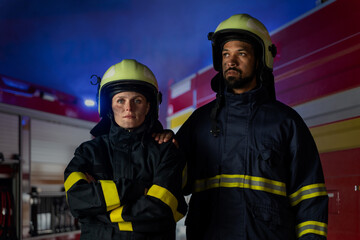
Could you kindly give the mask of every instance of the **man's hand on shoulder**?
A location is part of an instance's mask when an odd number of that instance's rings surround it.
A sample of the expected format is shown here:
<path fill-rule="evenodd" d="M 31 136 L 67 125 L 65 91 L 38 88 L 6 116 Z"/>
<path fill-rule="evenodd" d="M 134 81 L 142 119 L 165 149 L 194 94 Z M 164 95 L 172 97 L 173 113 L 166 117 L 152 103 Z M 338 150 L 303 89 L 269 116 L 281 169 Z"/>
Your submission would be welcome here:
<path fill-rule="evenodd" d="M 179 147 L 178 143 L 175 138 L 173 138 L 175 134 L 174 133 L 173 131 L 169 129 L 165 129 L 160 133 L 153 133 L 152 137 L 153 136 L 155 140 L 156 141 L 160 144 L 167 142 L 171 140 L 175 144 L 178 149 Z"/>

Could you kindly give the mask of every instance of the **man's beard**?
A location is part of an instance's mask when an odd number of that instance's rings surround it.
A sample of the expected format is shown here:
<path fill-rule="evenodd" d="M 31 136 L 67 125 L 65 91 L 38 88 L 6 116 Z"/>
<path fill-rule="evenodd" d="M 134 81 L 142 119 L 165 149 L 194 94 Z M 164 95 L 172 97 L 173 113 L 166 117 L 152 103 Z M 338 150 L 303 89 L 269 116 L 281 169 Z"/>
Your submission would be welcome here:
<path fill-rule="evenodd" d="M 253 80 L 255 75 L 254 71 L 250 76 L 246 77 L 242 77 L 242 72 L 236 69 L 232 69 L 239 72 L 240 76 L 241 77 L 230 76 L 225 78 L 225 82 L 228 89 L 241 89 L 247 87 Z"/>

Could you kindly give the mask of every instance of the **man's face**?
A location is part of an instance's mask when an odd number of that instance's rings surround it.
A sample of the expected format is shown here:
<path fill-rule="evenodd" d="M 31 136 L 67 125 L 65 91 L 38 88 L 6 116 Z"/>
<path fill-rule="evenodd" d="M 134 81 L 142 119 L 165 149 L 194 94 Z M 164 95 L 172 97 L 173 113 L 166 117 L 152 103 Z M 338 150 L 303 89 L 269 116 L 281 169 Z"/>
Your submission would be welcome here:
<path fill-rule="evenodd" d="M 135 92 L 121 92 L 117 94 L 112 98 L 112 108 L 114 115 L 115 122 L 121 127 L 127 129 L 131 129 L 135 128 L 139 126 L 143 123 L 148 112 L 150 108 L 150 104 L 142 94 Z"/>
<path fill-rule="evenodd" d="M 225 43 L 222 52 L 222 63 L 223 75 L 227 85 L 229 89 L 231 89 L 237 94 L 245 92 L 255 88 L 256 84 L 256 79 L 255 68 L 256 64 L 254 50 L 252 45 L 246 42 L 236 40 Z"/>

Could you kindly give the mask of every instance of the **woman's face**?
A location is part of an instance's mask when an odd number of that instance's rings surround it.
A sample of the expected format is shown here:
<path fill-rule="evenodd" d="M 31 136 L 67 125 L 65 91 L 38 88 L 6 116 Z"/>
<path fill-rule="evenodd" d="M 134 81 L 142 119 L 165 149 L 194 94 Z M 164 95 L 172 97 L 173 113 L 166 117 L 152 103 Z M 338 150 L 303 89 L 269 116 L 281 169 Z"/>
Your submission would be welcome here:
<path fill-rule="evenodd" d="M 121 127 L 127 129 L 131 129 L 135 128 L 139 126 L 143 123 L 148 112 L 150 108 L 150 104 L 142 94 L 135 92 L 120 92 L 115 95 L 112 99 L 112 109 L 114 116 L 115 122 Z"/>

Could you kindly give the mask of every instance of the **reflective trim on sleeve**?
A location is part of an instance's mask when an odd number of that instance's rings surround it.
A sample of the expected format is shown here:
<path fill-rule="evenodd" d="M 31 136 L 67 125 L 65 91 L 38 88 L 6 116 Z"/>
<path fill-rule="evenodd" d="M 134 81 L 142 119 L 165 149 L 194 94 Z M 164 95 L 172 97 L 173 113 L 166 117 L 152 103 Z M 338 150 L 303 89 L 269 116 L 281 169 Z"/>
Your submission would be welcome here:
<path fill-rule="evenodd" d="M 80 180 L 84 180 L 87 181 L 87 178 L 85 174 L 81 172 L 72 172 L 67 178 L 64 184 L 65 191 L 67 192 L 74 184 Z"/>
<path fill-rule="evenodd" d="M 120 232 L 121 231 L 133 231 L 133 227 L 131 222 L 119 222 L 118 224 Z"/>
<path fill-rule="evenodd" d="M 286 196 L 286 184 L 282 182 L 277 181 L 259 177 L 245 175 L 229 174 L 222 174 L 211 178 L 198 180 L 195 181 L 194 191 L 199 192 L 214 188 L 224 187 L 231 188 L 247 188 L 249 189 L 263 191 L 283 196 Z"/>
<path fill-rule="evenodd" d="M 108 211 L 112 210 L 120 206 L 120 201 L 116 185 L 113 181 L 109 180 L 100 180 L 101 185 L 102 189 L 106 204 L 107 210 Z"/>
<path fill-rule="evenodd" d="M 122 213 L 124 206 L 122 206 L 120 207 L 115 209 L 111 211 L 110 216 L 111 223 L 112 222 L 124 222 L 124 219 L 122 217 Z"/>
<path fill-rule="evenodd" d="M 300 202 L 306 199 L 308 199 L 321 196 L 327 196 L 327 192 L 326 189 L 325 184 L 321 183 L 319 184 L 313 184 L 305 186 L 300 189 L 294 193 L 289 196 L 290 200 L 291 206 L 295 206 L 296 205 Z"/>
<path fill-rule="evenodd" d="M 327 224 L 322 222 L 312 221 L 306 221 L 296 226 L 297 237 L 299 238 L 304 235 L 310 233 L 319 235 L 327 237 Z"/>
<path fill-rule="evenodd" d="M 184 215 L 178 212 L 177 213 L 178 202 L 175 196 L 169 191 L 167 189 L 157 185 L 152 185 L 147 194 L 149 196 L 151 196 L 157 198 L 163 202 L 171 208 L 175 222 L 179 221 L 180 219 L 184 217 Z"/>
<path fill-rule="evenodd" d="M 130 222 L 125 222 L 122 216 L 122 214 L 124 206 L 119 207 L 111 211 L 110 216 L 111 223 L 112 222 L 118 222 L 119 230 L 122 231 L 133 231 L 132 223 Z"/>

